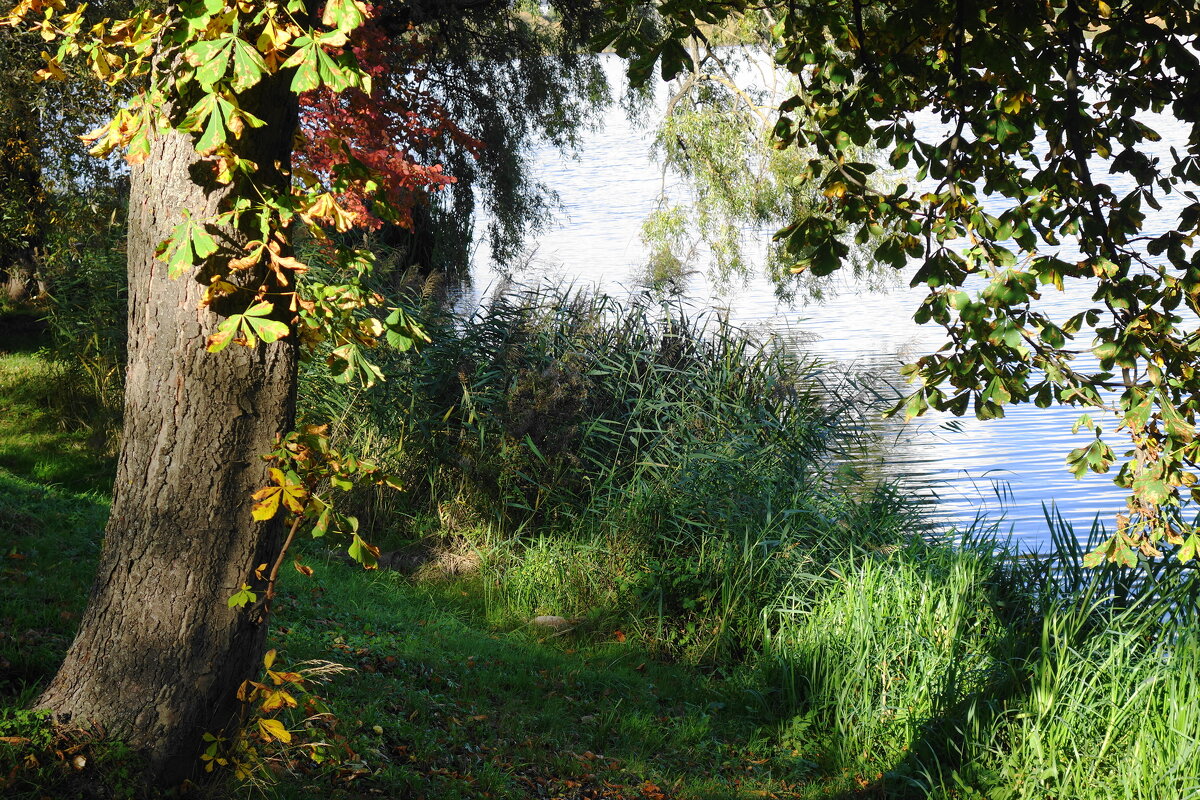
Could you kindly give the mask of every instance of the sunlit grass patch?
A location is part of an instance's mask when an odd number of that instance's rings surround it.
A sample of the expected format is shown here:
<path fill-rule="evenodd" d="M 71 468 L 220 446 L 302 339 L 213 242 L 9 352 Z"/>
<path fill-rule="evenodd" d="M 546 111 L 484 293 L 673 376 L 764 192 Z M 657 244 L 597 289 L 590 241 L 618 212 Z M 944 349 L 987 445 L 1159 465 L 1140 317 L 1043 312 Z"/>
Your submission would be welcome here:
<path fill-rule="evenodd" d="M 59 485 L 70 490 L 109 492 L 115 461 L 105 450 L 105 441 L 85 429 L 69 427 L 61 421 L 55 410 L 54 397 L 64 391 L 62 371 L 33 352 L 0 353 L 0 468 L 42 484 Z"/>
<path fill-rule="evenodd" d="M 794 758 L 770 744 L 769 730 L 773 716 L 760 694 L 745 684 L 658 661 L 631 639 L 619 641 L 614 630 L 554 634 L 520 623 L 494 629 L 480 623 L 477 586 L 471 582 L 426 588 L 394 574 L 366 574 L 336 560 L 319 565 L 315 579 L 288 576 L 277 642 L 283 656 L 293 662 L 311 658 L 336 659 L 358 670 L 358 675 L 324 690 L 331 707 L 337 711 L 348 746 L 356 753 L 371 753 L 372 772 L 357 779 L 360 790 L 371 787 L 394 795 L 418 787 L 427 798 L 522 798 L 534 796 L 641 798 L 654 796 L 647 787 L 659 787 L 665 797 L 752 797 L 769 791 L 797 797 Z M 283 797 L 308 797 L 299 780 L 278 789 Z"/>

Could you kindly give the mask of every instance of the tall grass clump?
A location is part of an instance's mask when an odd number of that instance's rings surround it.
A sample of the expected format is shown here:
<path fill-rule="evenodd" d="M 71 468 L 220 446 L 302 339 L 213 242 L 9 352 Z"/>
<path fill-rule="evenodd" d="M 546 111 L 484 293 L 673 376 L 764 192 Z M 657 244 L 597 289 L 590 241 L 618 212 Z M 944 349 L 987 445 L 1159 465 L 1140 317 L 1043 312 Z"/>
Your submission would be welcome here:
<path fill-rule="evenodd" d="M 412 356 L 395 358 L 388 366 L 389 381 L 359 395 L 307 376 L 302 394 L 309 416 L 345 420 L 344 434 L 376 450 L 390 450 L 408 479 L 407 509 L 433 508 L 453 497 L 480 517 L 508 530 L 560 518 L 573 519 L 607 508 L 629 511 L 639 525 L 660 535 L 663 523 L 677 529 L 766 512 L 779 485 L 802 486 L 814 482 L 836 432 L 837 415 L 817 390 L 819 367 L 776 346 L 763 345 L 718 317 L 689 315 L 681 308 L 641 302 L 621 306 L 608 297 L 543 290 L 499 292 L 489 303 L 465 316 L 442 310 L 428 324 L 434 342 Z"/>
<path fill-rule="evenodd" d="M 763 615 L 761 660 L 768 685 L 781 693 L 780 735 L 829 773 L 857 774 L 883 796 L 1031 800 L 1038 798 L 1158 800 L 1199 796 L 1200 713 L 1192 699 L 1200 685 L 1200 632 L 1193 609 L 1197 581 L 1190 570 L 1146 567 L 1139 579 L 1113 566 L 1082 570 L 1083 547 L 1059 520 L 1053 557 L 1020 557 L 985 535 L 956 543 L 910 541 L 906 546 L 831 557 L 816 552 Z"/>
<path fill-rule="evenodd" d="M 442 309 L 427 316 L 432 344 L 387 364 L 388 381 L 359 395 L 309 375 L 302 396 L 310 417 L 343 420 L 341 435 L 385 461 L 403 477 L 407 492 L 390 500 L 363 498 L 368 515 L 411 535 L 434 526 L 487 531 L 485 565 L 499 589 L 491 594 L 502 613 L 516 618 L 537 613 L 579 615 L 607 607 L 646 621 L 646 627 L 696 642 L 754 627 L 770 581 L 747 591 L 778 541 L 845 529 L 900 526 L 901 504 L 877 494 L 832 491 L 835 452 L 848 447 L 857 430 L 847 422 L 854 397 L 824 393 L 825 368 L 772 340 L 758 340 L 717 315 L 693 314 L 680 305 L 643 300 L 621 304 L 605 296 L 545 289 L 498 291 L 485 305 L 465 315 Z"/>
<path fill-rule="evenodd" d="M 793 575 L 775 605 L 762 610 L 762 660 L 792 717 L 789 723 L 820 731 L 821 744 L 811 754 L 830 770 L 853 769 L 868 774 L 903 773 L 914 759 L 946 763 L 961 757 L 958 744 L 963 730 L 996 712 L 991 706 L 1010 694 L 1019 681 L 1019 655 L 1024 651 L 1021 635 L 998 588 L 1003 566 L 990 547 L 972 544 L 960 548 L 917 539 L 897 547 L 825 558 L 822 553 L 811 553 L 815 569 Z"/>
<path fill-rule="evenodd" d="M 758 512 L 779 481 L 804 484 L 828 446 L 834 418 L 815 390 L 817 366 L 752 338 L 719 317 L 690 315 L 681 307 L 644 302 L 619 305 L 609 297 L 542 290 L 502 292 L 467 318 L 442 320 L 431 344 L 411 366 L 410 379 L 396 382 L 410 390 L 408 406 L 390 405 L 397 413 L 382 426 L 400 432 L 416 460 L 455 475 L 459 491 L 480 509 L 509 525 L 575 515 L 598 506 L 629 505 L 631 487 L 673 488 L 660 501 L 678 504 L 682 494 L 703 500 L 687 513 L 661 514 L 665 508 L 639 508 L 639 514 L 664 516 L 657 521 L 684 525 L 752 513 L 746 504 L 758 501 Z"/>
<path fill-rule="evenodd" d="M 1082 554 L 1107 537 L 1095 527 L 1083 544 L 1060 518 L 1051 518 L 1056 554 L 1036 562 L 1039 574 L 1030 576 L 1029 561 L 1018 562 L 1011 579 L 1036 586 L 1040 609 L 1028 627 L 1034 638 L 1019 659 L 1020 690 L 1004 697 L 1003 710 L 962 740 L 961 759 L 951 766 L 927 759 L 920 768 L 932 798 L 981 797 L 1017 800 L 1050 797 L 1069 799 L 1116 798 L 1132 800 L 1200 797 L 1200 707 L 1194 702 L 1200 687 L 1200 627 L 1196 614 L 1196 595 L 1200 585 L 1193 570 L 1173 562 L 1143 563 L 1136 572 L 1109 565 L 1091 570 L 1082 568 Z"/>

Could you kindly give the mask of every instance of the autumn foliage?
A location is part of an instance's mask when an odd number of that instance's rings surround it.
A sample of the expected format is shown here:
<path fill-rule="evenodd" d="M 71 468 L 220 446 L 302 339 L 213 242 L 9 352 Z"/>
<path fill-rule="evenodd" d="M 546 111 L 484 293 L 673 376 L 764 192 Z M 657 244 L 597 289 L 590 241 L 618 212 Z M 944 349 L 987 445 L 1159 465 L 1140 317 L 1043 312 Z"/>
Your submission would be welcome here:
<path fill-rule="evenodd" d="M 298 176 L 334 189 L 341 205 L 354 216 L 354 225 L 375 230 L 387 221 L 411 229 L 413 208 L 428 199 L 430 195 L 456 182 L 433 158 L 441 144 L 448 141 L 475 155 L 484 145 L 457 125 L 430 89 L 422 59 L 428 49 L 419 32 L 414 29 L 399 37 L 386 33 L 378 22 L 371 20 L 355 31 L 348 46 L 361 68 L 369 77 L 368 92 L 355 87 L 339 93 L 324 85 L 300 95 L 302 144 L 296 154 Z M 370 173 L 375 181 L 361 181 L 363 174 Z"/>

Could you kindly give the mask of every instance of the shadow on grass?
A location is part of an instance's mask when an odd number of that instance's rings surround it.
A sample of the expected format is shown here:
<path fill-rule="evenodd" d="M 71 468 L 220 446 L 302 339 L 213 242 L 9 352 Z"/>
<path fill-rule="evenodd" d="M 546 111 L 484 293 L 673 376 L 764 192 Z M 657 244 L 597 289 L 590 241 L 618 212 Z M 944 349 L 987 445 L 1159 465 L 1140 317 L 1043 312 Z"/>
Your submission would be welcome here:
<path fill-rule="evenodd" d="M 751 679 L 710 677 L 683 666 L 658 663 L 611 630 L 579 638 L 541 634 L 529 627 L 500 632 L 477 628 L 470 621 L 484 618 L 476 589 L 468 584 L 416 585 L 395 573 L 366 573 L 336 561 L 318 566 L 316 578 L 288 577 L 273 639 L 288 664 L 323 658 L 355 668 L 359 674 L 326 687 L 325 694 L 354 753 L 370 753 L 371 774 L 355 778 L 359 791 L 434 799 L 555 797 L 570 798 L 707 798 L 823 796 L 805 784 L 813 765 L 776 747 L 771 737 L 769 705 Z M 279 787 L 280 797 L 323 797 L 351 791 L 348 781 L 327 775 L 309 785 L 304 778 Z"/>
<path fill-rule="evenodd" d="M 99 496 L 67 493 L 35 484 L 0 470 L 0 619 L 0 704 L 31 698 L 37 687 L 49 679 L 60 662 L 83 610 L 98 558 L 101 539 L 109 504 Z"/>

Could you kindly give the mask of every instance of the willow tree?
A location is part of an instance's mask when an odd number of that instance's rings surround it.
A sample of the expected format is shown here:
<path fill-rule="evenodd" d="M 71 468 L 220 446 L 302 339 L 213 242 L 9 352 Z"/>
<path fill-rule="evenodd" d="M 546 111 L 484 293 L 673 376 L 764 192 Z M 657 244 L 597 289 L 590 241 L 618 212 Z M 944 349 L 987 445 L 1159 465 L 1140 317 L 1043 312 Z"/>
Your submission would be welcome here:
<path fill-rule="evenodd" d="M 857 0 L 768 3 L 626 0 L 610 4 L 611 26 L 599 42 L 631 58 L 631 73 L 645 77 L 656 67 L 666 79 L 689 68 L 688 38 L 704 39 L 752 8 L 774 16 L 775 61 L 795 75 L 796 89 L 781 105 L 773 130 L 775 147 L 813 150 L 802 177 L 818 189 L 824 201 L 775 235 L 798 273 L 829 274 L 846 265 L 855 241 L 870 248 L 876 261 L 900 269 L 915 267 L 911 284 L 929 289 L 914 318 L 945 327 L 948 344 L 907 368 L 917 386 L 901 409 L 910 417 L 931 408 L 986 418 L 1003 416 L 1007 404 L 1070 405 L 1084 411 L 1077 424 L 1089 439 L 1066 456 L 1067 468 L 1075 473 L 1116 471 L 1115 482 L 1130 491 L 1127 509 L 1116 516 L 1115 534 L 1087 558 L 1129 565 L 1173 555 L 1185 563 L 1198 555 L 1200 536 L 1182 517 L 1186 502 L 1200 499 L 1200 439 L 1195 434 L 1200 405 L 1200 257 L 1193 248 L 1200 221 L 1200 54 L 1200 11 L 1183 0 L 914 0 L 898 3 Z M 1148 113 L 1163 113 L 1187 132 L 1164 157 L 1149 156 L 1146 145 L 1161 139 Z M 1080 313 L 1056 316 L 1049 301 L 1076 285 L 1092 299 Z M 857 155 L 879 152 L 904 180 L 876 182 L 879 164 Z M 913 115 L 930 112 L 944 124 L 943 131 L 918 130 Z M 1146 225 L 1149 208 L 1174 218 L 1166 228 Z M 1109 176 L 1126 177 L 1134 188 L 1119 191 Z M 1174 211 L 1160 211 L 1169 195 Z"/>

